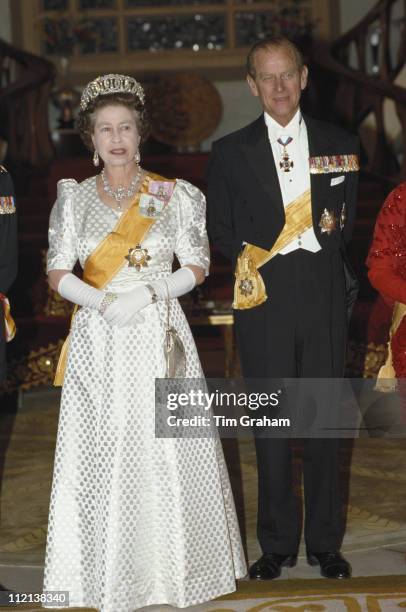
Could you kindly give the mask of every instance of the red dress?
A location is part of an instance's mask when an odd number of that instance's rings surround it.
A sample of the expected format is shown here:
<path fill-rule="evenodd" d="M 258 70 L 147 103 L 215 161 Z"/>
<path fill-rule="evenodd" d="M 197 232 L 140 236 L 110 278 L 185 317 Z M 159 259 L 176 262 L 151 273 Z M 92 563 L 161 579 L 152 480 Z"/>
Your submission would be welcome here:
<path fill-rule="evenodd" d="M 406 181 L 394 189 L 387 197 L 378 216 L 375 227 L 373 240 L 366 263 L 369 268 L 368 276 L 371 283 L 380 293 L 384 299 L 392 307 L 396 301 L 406 304 Z M 393 367 L 394 367 L 397 378 L 406 378 L 406 316 L 404 316 L 391 341 Z"/>

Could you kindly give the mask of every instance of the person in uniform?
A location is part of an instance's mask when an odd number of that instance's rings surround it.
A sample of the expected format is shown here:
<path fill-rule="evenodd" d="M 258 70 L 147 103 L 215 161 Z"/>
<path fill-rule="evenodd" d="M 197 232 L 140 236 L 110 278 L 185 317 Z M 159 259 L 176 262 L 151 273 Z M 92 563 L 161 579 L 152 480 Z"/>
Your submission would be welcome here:
<path fill-rule="evenodd" d="M 6 342 L 14 337 L 15 329 L 14 323 L 11 318 L 9 303 L 7 297 L 7 292 L 17 276 L 17 219 L 13 183 L 10 175 L 4 167 L 0 165 L 0 314 L 2 325 L 0 332 L 0 383 L 6 378 Z"/>
<path fill-rule="evenodd" d="M 247 58 L 247 81 L 252 94 L 259 98 L 264 112 L 255 122 L 214 142 L 208 170 L 208 229 L 213 243 L 235 266 L 234 312 L 236 333 L 243 374 L 246 379 L 295 378 L 341 378 L 344 374 L 347 328 L 346 277 L 342 250 L 350 238 L 355 217 L 358 165 L 358 139 L 338 127 L 311 118 L 301 112 L 300 97 L 307 84 L 308 72 L 298 49 L 286 38 L 274 37 L 254 44 Z M 300 512 L 293 488 L 291 447 L 288 439 L 256 436 L 259 487 L 257 532 L 263 555 L 250 569 L 250 578 L 272 579 L 280 575 L 282 566 L 295 566 L 300 537 Z M 323 576 L 331 578 L 348 578 L 351 574 L 350 565 L 339 552 L 343 532 L 342 503 L 339 482 L 339 440 L 307 437 L 304 441 L 303 466 L 305 509 L 304 531 L 309 565 L 318 565 Z"/>

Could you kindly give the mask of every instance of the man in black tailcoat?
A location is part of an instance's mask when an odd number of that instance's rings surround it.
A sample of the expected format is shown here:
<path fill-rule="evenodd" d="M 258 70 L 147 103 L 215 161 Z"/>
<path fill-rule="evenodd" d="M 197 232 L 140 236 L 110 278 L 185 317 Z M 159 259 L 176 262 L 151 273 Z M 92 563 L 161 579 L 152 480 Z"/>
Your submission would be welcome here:
<path fill-rule="evenodd" d="M 2 166 L 0 166 L 0 383 L 6 378 L 6 319 L 5 314 L 8 309 L 7 302 L 7 292 L 15 279 L 17 274 L 17 219 L 15 203 L 13 182 L 7 170 Z M 9 335 L 13 332 L 9 323 L 8 330 Z"/>
<path fill-rule="evenodd" d="M 351 236 L 355 215 L 358 167 L 358 139 L 338 127 L 310 118 L 300 112 L 300 97 L 307 83 L 308 71 L 297 48 L 286 38 L 274 37 L 255 44 L 247 57 L 247 81 L 253 95 L 260 99 L 264 112 L 256 121 L 214 143 L 209 165 L 208 224 L 212 242 L 231 261 L 237 272 L 234 305 L 235 327 L 244 378 L 338 378 L 344 375 L 347 324 L 345 275 L 342 255 L 344 246 Z M 271 579 L 280 575 L 282 566 L 295 566 L 300 537 L 300 514 L 292 483 L 291 447 L 289 439 L 256 437 L 259 490 L 257 534 L 264 555 L 250 568 L 251 579 Z M 349 578 L 352 568 L 339 552 L 343 527 L 338 458 L 339 440 L 307 437 L 304 441 L 303 468 L 305 507 L 304 531 L 308 563 L 320 566 L 321 575 L 332 578 Z"/>

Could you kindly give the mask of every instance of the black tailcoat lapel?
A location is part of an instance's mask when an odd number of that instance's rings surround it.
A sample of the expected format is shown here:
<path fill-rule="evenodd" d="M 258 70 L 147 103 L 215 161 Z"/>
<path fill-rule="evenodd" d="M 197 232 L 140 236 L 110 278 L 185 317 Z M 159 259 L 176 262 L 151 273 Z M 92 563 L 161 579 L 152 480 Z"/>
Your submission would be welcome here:
<path fill-rule="evenodd" d="M 255 181 L 252 186 L 254 196 L 251 203 L 256 207 L 260 217 L 269 225 L 275 223 L 275 213 L 278 217 L 277 221 L 283 225 L 285 220 L 285 216 L 282 195 L 274 160 L 271 146 L 269 141 L 268 132 L 263 115 L 261 115 L 256 122 L 252 123 L 252 128 L 245 142 L 240 145 L 243 152 L 246 158 L 247 166 L 255 176 Z"/>

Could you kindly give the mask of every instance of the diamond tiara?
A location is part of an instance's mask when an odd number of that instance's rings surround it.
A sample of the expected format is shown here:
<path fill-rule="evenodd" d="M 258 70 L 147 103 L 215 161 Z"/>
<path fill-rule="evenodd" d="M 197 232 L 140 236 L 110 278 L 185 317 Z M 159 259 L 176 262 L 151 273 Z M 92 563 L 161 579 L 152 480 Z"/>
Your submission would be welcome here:
<path fill-rule="evenodd" d="M 108 74 L 106 75 L 100 76 L 87 84 L 82 93 L 80 104 L 80 110 L 84 112 L 92 101 L 102 95 L 117 93 L 130 93 L 136 95 L 142 104 L 144 104 L 145 96 L 144 90 L 140 83 L 130 76 L 117 74 Z"/>

